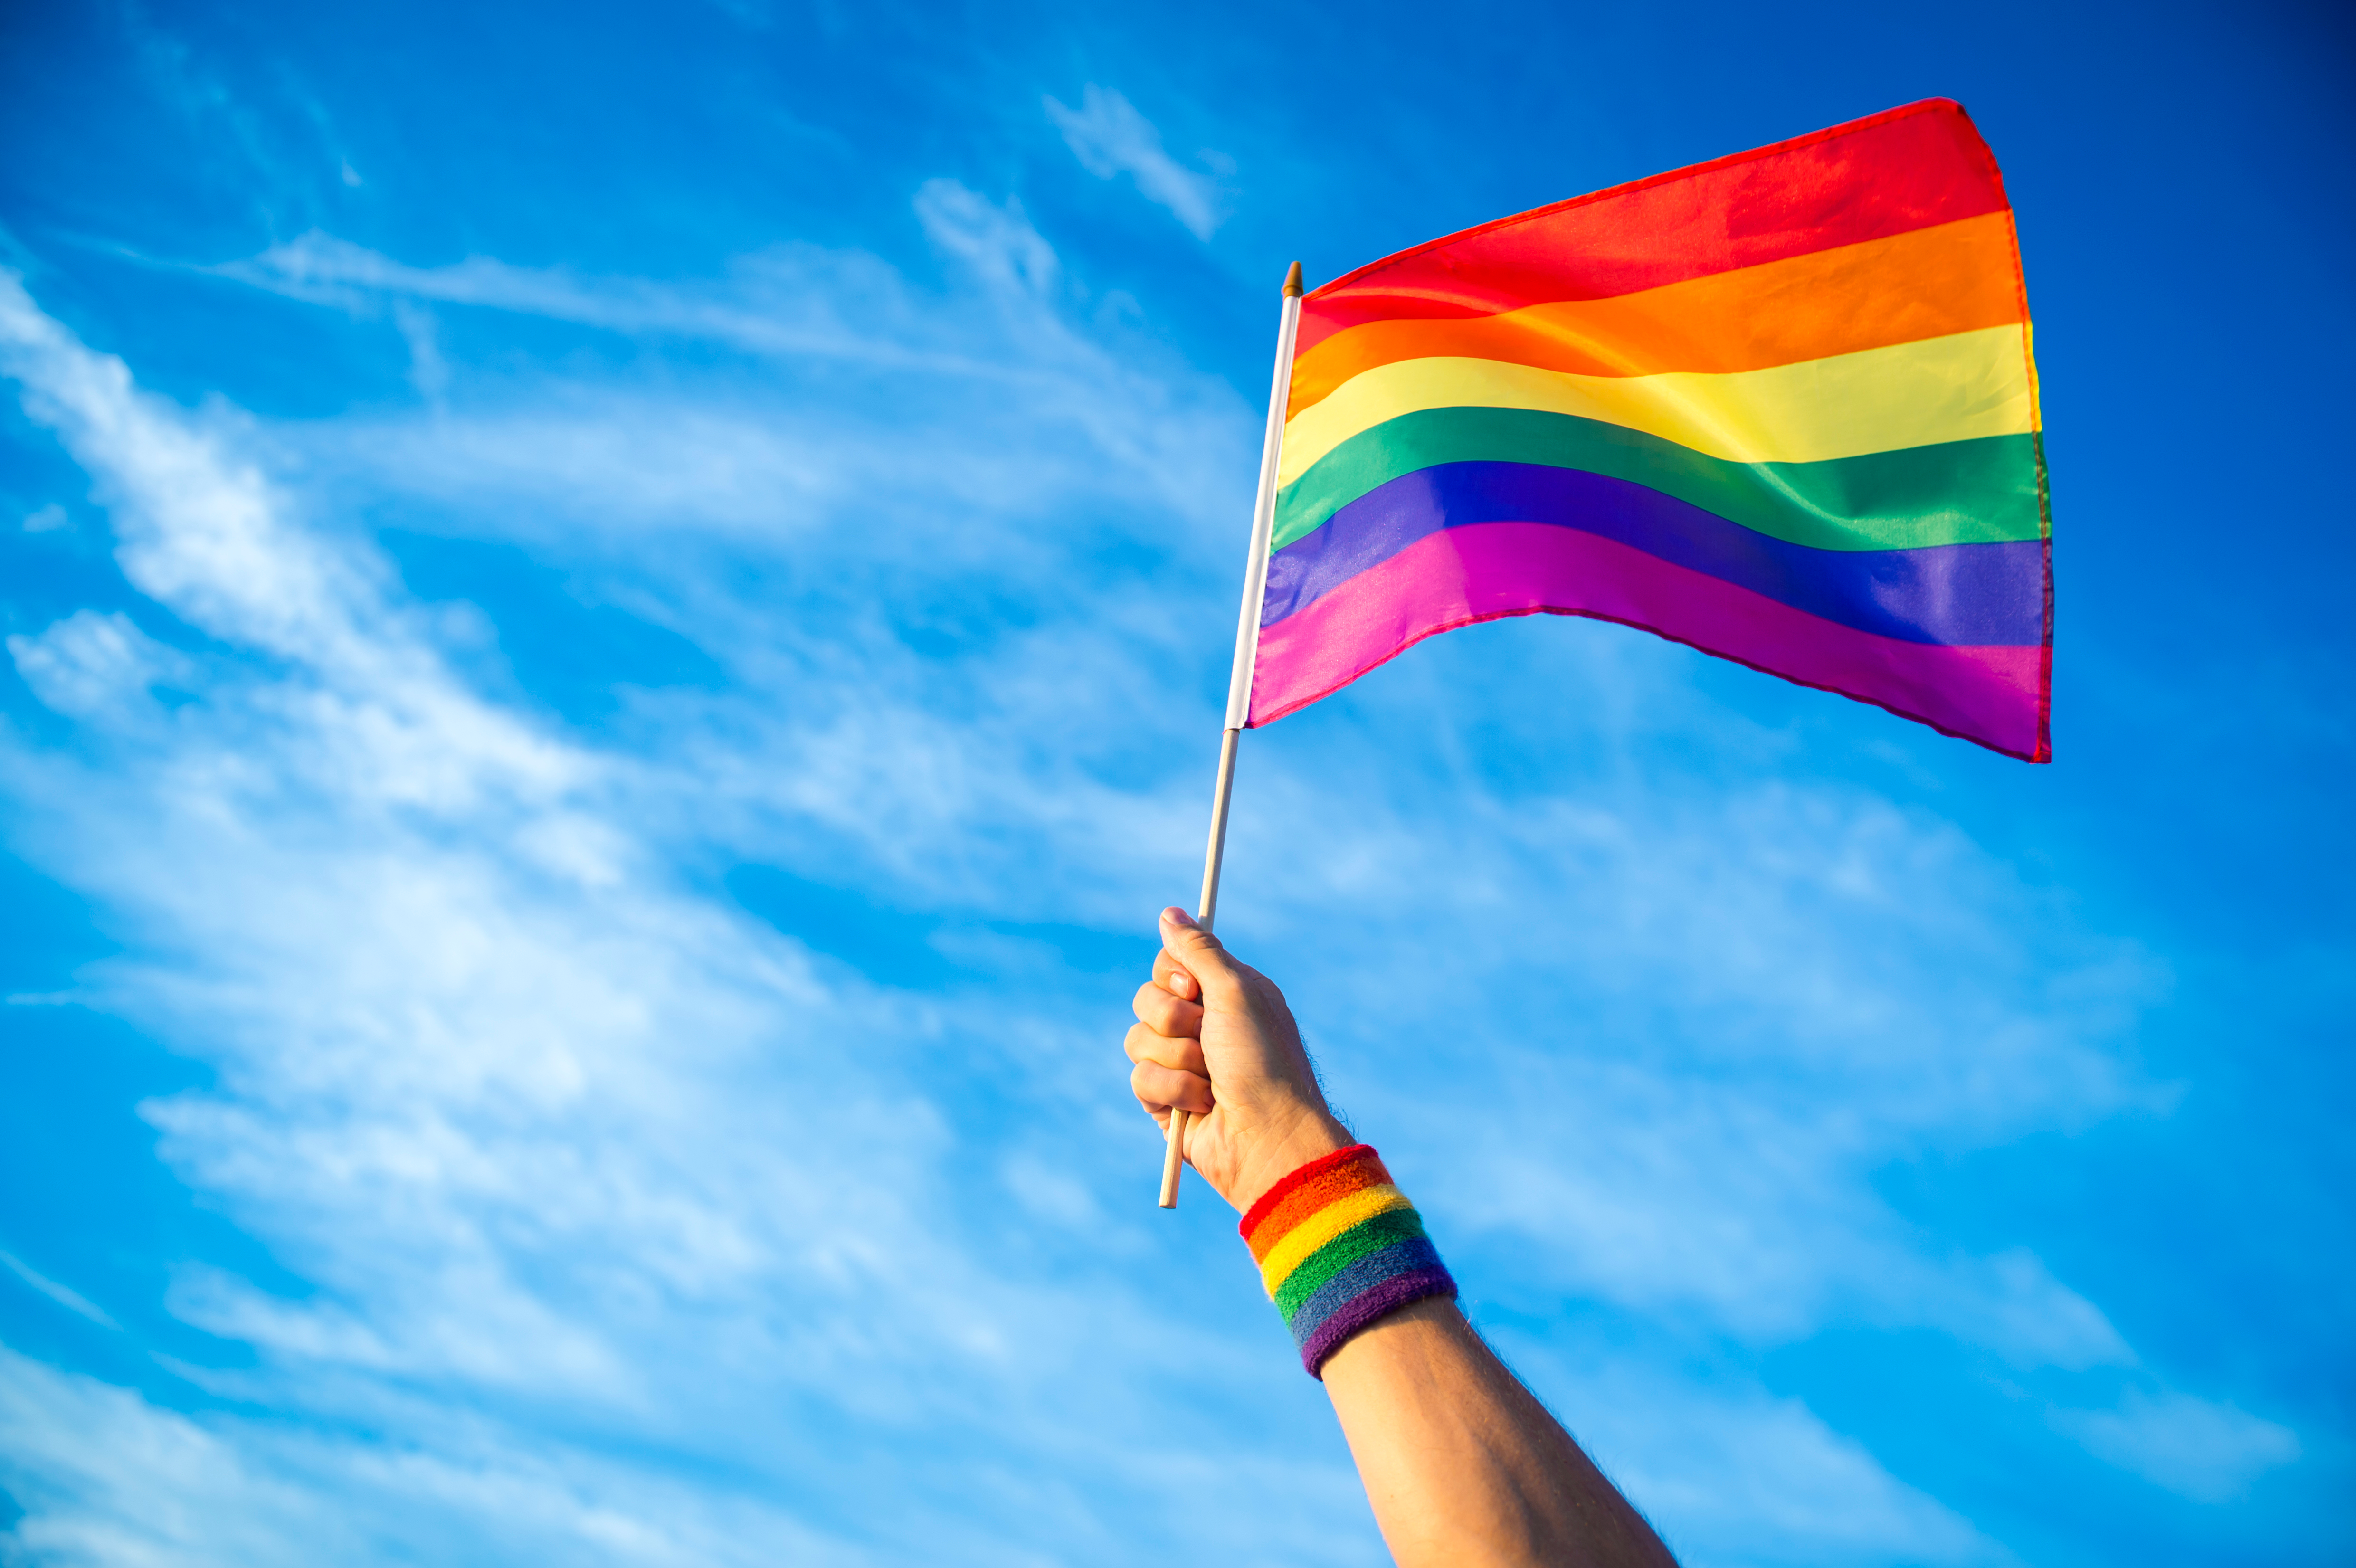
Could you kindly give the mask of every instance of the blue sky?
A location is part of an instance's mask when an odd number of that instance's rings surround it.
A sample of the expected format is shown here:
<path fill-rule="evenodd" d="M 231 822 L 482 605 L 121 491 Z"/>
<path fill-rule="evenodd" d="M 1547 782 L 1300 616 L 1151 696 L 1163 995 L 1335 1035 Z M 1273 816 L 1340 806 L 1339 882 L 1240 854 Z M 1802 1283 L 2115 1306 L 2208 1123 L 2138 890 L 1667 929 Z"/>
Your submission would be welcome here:
<path fill-rule="evenodd" d="M 1419 1197 L 1482 1326 L 1694 1564 L 2325 1563 L 2356 1551 L 2350 1089 L 2349 703 L 2350 29 L 2326 7 L 1687 8 L 792 5 L 12 6 L 0 27 L 0 1563 L 1361 1563 L 1380 1552 L 1341 1443 L 1214 1199 L 1154 1211 L 1155 1139 L 1127 1098 L 1119 1039 L 1158 908 L 1194 886 L 1280 274 L 1296 255 L 1316 280 L 1454 227 L 1941 92 L 1968 105 L 2007 168 L 2037 318 L 2057 525 L 2057 763 L 2036 769 L 1611 626 L 1515 621 L 1445 637 L 1246 743 L 1222 929 L 1290 988 L 1340 1104 Z"/>

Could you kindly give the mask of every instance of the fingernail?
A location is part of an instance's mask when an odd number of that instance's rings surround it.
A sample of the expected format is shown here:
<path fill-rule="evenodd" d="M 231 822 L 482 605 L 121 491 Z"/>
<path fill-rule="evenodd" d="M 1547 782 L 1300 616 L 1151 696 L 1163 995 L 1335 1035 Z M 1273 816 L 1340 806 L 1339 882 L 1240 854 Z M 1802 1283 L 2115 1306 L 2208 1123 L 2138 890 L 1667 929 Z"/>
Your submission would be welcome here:
<path fill-rule="evenodd" d="M 1197 923 L 1183 908 L 1171 907 L 1164 909 L 1162 916 L 1164 920 L 1186 929 L 1193 929 Z"/>

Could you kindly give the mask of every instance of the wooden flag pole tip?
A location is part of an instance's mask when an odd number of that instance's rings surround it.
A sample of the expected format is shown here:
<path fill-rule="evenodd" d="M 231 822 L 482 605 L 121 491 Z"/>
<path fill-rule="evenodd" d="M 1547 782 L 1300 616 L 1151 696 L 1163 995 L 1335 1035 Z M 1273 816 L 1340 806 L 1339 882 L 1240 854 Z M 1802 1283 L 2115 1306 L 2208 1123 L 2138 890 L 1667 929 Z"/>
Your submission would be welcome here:
<path fill-rule="evenodd" d="M 1173 1107 L 1166 1134 L 1166 1144 L 1159 1201 L 1159 1208 L 1174 1210 L 1177 1205 L 1177 1195 L 1183 1165 L 1183 1141 L 1189 1112 Z"/>

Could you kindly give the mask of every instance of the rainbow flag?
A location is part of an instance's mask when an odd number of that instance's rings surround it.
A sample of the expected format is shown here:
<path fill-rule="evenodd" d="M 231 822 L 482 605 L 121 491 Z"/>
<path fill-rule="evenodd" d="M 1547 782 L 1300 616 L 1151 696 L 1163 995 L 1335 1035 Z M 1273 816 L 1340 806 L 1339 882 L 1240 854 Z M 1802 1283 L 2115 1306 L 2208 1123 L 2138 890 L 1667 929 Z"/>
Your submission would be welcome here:
<path fill-rule="evenodd" d="M 1958 103 L 1933 99 L 1774 145 L 1506 218 L 1384 259 L 1308 294 L 1295 339 L 1248 723 L 1263 725 L 1332 693 L 1430 635 L 1498 618 L 1549 612 L 1617 620 L 1800 683 L 1846 694 L 2011 756 L 2048 761 L 2051 619 L 2050 525 L 2029 323 L 2012 216 L 1994 158 Z"/>

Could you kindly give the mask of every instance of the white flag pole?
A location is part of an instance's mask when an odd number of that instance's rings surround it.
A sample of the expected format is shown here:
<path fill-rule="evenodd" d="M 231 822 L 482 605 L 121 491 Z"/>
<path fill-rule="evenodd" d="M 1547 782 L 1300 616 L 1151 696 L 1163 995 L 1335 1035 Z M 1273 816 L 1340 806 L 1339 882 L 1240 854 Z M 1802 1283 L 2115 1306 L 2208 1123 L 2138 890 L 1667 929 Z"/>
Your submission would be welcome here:
<path fill-rule="evenodd" d="M 1293 350 L 1303 292 L 1301 266 L 1292 263 L 1283 285 L 1283 300 L 1258 481 L 1197 918 L 1201 928 L 1211 930 L 1215 918 L 1239 735 L 1247 724 L 1269 562 Z M 1162 1208 L 1175 1208 L 1189 1112 L 1173 1108 L 1170 1117 L 1159 1202 Z"/>

